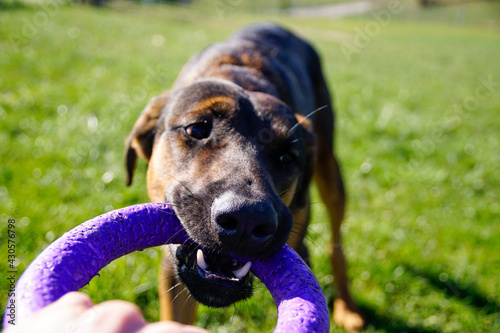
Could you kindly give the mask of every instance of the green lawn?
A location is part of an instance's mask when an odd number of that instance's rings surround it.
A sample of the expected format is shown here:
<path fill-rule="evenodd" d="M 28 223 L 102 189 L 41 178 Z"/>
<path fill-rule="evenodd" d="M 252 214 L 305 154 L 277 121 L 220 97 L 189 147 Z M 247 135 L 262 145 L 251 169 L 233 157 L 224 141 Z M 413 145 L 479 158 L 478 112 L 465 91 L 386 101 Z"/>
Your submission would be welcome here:
<path fill-rule="evenodd" d="M 148 200 L 145 189 L 145 163 L 140 163 L 132 187 L 126 188 L 122 145 L 138 114 L 149 99 L 169 87 L 187 58 L 211 43 L 225 38 L 245 24 L 264 19 L 279 21 L 311 40 L 322 55 L 325 71 L 334 95 L 338 118 L 336 144 L 349 194 L 348 213 L 343 229 L 353 295 L 370 322 L 366 332 L 500 332 L 500 14 L 500 2 L 471 3 L 419 11 L 411 2 L 402 2 L 402 12 L 388 12 L 383 22 L 371 14 L 345 19 L 297 19 L 240 13 L 231 1 L 221 1 L 227 5 L 222 13 L 216 5 L 192 10 L 183 6 L 118 4 L 102 9 L 74 6 L 43 6 L 0 5 L 0 225 L 1 259 L 0 305 L 6 302 L 7 249 L 5 244 L 8 218 L 16 218 L 18 271 L 22 272 L 38 253 L 60 235 L 83 221 L 107 211 Z M 113 261 L 86 289 L 96 302 L 117 298 L 137 303 L 150 321 L 158 318 L 157 283 L 158 249 L 152 249 Z M 253 299 L 221 311 L 200 307 L 197 324 L 216 332 L 270 332 L 276 321 L 275 307 L 266 289 L 259 285 Z M 314 269 L 331 307 L 334 295 L 326 248 L 329 239 L 324 206 L 315 192 L 313 200 L 313 224 L 308 236 Z M 332 325 L 334 333 L 343 330 Z"/>

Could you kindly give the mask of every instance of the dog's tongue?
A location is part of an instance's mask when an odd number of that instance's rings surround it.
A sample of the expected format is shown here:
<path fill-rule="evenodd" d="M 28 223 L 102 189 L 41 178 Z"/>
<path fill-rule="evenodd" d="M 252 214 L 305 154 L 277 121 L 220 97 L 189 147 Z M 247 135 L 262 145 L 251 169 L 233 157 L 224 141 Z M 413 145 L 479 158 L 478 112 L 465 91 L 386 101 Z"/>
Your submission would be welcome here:
<path fill-rule="evenodd" d="M 33 261 L 20 278 L 16 286 L 16 315 L 17 323 L 36 311 L 55 301 L 68 292 L 80 290 L 104 267 L 115 259 L 132 252 L 166 244 L 182 244 L 190 241 L 171 207 L 164 203 L 150 203 L 127 207 L 110 212 L 83 223 L 65 234 L 49 246 Z M 269 289 L 278 307 L 278 323 L 275 332 L 329 332 L 329 321 L 325 298 L 317 281 L 311 271 L 295 252 L 286 245 L 270 258 L 265 260 L 252 260 L 251 270 Z M 248 272 L 248 259 L 238 258 L 245 264 L 232 273 L 236 276 Z M 9 326 L 8 310 L 6 311 L 3 322 L 4 327 Z"/>

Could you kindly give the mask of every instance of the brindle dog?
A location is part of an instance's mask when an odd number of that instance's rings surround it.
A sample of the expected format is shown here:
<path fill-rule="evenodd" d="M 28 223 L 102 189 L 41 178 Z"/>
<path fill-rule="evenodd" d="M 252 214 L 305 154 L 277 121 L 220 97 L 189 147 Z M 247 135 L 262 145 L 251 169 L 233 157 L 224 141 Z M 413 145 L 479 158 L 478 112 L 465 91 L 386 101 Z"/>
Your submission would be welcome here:
<path fill-rule="evenodd" d="M 364 324 L 348 291 L 345 260 L 342 252 L 340 226 L 344 215 L 345 197 L 340 170 L 333 152 L 334 117 L 330 96 L 322 72 L 319 57 L 310 45 L 290 32 L 274 24 L 262 23 L 245 28 L 226 41 L 213 45 L 191 58 L 182 70 L 172 89 L 151 100 L 136 122 L 126 143 L 126 162 L 130 184 L 138 155 L 148 162 L 147 183 L 148 195 L 153 202 L 170 202 L 183 225 L 197 246 L 182 245 L 166 251 L 160 274 L 160 298 L 162 318 L 188 323 L 193 322 L 196 303 L 193 299 L 210 306 L 223 307 L 249 297 L 252 291 L 252 281 L 248 268 L 232 258 L 229 253 L 251 258 L 260 258 L 271 255 L 286 242 L 307 261 L 308 257 L 303 241 L 309 221 L 310 205 L 309 186 L 313 176 L 329 213 L 332 232 L 332 262 L 338 296 L 334 303 L 334 321 L 350 330 L 358 330 Z M 187 288 L 191 296 L 172 278 L 174 274 Z"/>

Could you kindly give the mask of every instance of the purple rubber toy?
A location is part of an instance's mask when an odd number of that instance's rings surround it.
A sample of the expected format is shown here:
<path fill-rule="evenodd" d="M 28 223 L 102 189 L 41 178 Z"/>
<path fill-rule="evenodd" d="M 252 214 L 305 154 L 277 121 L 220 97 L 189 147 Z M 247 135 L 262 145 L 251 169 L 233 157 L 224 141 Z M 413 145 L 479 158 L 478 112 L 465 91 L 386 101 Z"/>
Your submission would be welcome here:
<path fill-rule="evenodd" d="M 20 278 L 16 286 L 16 323 L 38 310 L 52 303 L 68 292 L 77 291 L 86 285 L 104 267 L 114 260 L 129 253 L 151 247 L 169 244 L 182 244 L 189 239 L 170 205 L 163 203 L 147 203 L 128 207 L 112 211 L 81 224 L 65 234 L 49 246 L 33 261 Z M 252 260 L 252 271 L 266 286 L 271 293 L 278 309 L 278 321 L 275 332 L 329 332 L 329 317 L 325 299 L 317 280 L 304 262 L 289 246 L 285 245 L 271 258 L 264 260 Z M 4 328 L 9 325 L 9 311 L 6 311 L 3 321 Z"/>

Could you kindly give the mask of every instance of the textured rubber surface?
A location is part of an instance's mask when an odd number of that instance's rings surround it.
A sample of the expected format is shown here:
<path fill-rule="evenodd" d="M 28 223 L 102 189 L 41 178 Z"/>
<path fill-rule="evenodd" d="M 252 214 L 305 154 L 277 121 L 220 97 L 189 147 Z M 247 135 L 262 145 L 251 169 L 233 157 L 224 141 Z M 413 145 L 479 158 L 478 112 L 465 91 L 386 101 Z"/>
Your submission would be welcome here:
<path fill-rule="evenodd" d="M 67 292 L 79 290 L 89 282 L 99 271 L 113 260 L 132 252 L 166 244 L 181 244 L 190 240 L 170 206 L 164 203 L 149 203 L 136 205 L 112 211 L 90 220 L 67 232 L 48 247 L 33 261 L 20 278 L 16 286 L 16 323 L 38 310 L 54 302 Z M 252 271 L 266 286 L 270 291 L 278 308 L 278 321 L 275 332 L 329 332 L 329 318 L 325 298 L 317 281 L 308 267 L 292 249 L 286 245 L 271 258 L 264 260 L 252 260 Z M 7 327 L 9 318 L 6 311 L 3 324 Z"/>

